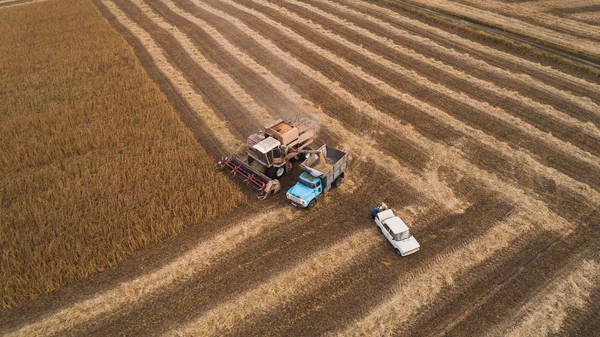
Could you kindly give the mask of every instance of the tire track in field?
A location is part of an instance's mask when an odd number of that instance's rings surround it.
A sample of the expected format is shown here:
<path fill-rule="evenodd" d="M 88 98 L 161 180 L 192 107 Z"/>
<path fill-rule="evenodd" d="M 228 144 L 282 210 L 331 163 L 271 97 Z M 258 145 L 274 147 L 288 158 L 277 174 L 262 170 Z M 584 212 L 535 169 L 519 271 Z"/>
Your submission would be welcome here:
<path fill-rule="evenodd" d="M 591 5 L 600 5 L 600 3 L 596 0 L 571 0 L 568 2 L 561 0 L 540 0 L 542 1 L 531 2 L 533 3 L 524 2 L 520 4 L 533 10 L 548 11 L 553 11 L 557 10 L 563 12 L 568 12 L 572 10 L 578 11 L 580 7 L 586 8 L 584 7 Z"/>
<path fill-rule="evenodd" d="M 523 22 L 532 23 L 538 26 L 576 37 L 600 42 L 600 28 L 584 23 L 583 24 L 569 19 L 561 20 L 549 13 L 543 11 L 533 10 L 519 4 L 504 3 L 495 1 L 477 2 L 466 0 L 459 0 L 460 3 L 507 17 L 514 18 Z"/>
<path fill-rule="evenodd" d="M 583 123 L 590 123 L 590 117 L 599 110 L 599 106 L 588 98 L 560 88 L 555 87 L 524 73 L 522 69 L 508 70 L 490 63 L 482 58 L 477 58 L 477 53 L 470 54 L 468 49 L 463 51 L 455 46 L 451 48 L 444 45 L 447 39 L 442 41 L 413 33 L 407 28 L 403 29 L 370 14 L 330 1 L 316 1 L 310 0 L 306 2 L 325 11 L 340 17 L 361 28 L 377 34 L 399 46 L 403 46 L 430 59 L 445 63 L 454 68 L 477 78 L 493 78 L 493 83 L 500 87 L 536 101 L 542 104 L 547 104 L 562 112 L 567 114 Z M 600 121 L 593 125 L 600 126 Z"/>
<path fill-rule="evenodd" d="M 245 141 L 247 135 L 252 133 L 262 128 L 262 125 L 249 114 L 246 109 L 228 90 L 221 86 L 203 69 L 197 66 L 195 61 L 191 56 L 186 53 L 184 49 L 173 36 L 170 32 L 158 26 L 144 14 L 141 10 L 128 0 L 123 0 L 116 2 L 121 11 L 135 24 L 152 36 L 156 42 L 163 48 L 163 52 L 168 55 L 168 60 L 173 66 L 181 71 L 197 92 L 201 95 L 205 102 L 217 115 L 226 125 L 231 125 L 230 129 L 235 131 L 237 138 Z"/>
<path fill-rule="evenodd" d="M 506 323 L 498 327 L 492 328 L 487 335 L 492 336 L 502 335 L 507 336 L 546 336 L 550 334 L 559 332 L 570 310 L 583 308 L 590 305 L 591 295 L 594 288 L 600 286 L 600 279 L 598 275 L 600 271 L 600 264 L 592 260 L 584 260 L 575 264 L 574 270 L 564 275 L 558 276 L 534 298 L 522 307 L 516 315 L 507 319 Z"/>
<path fill-rule="evenodd" d="M 467 303 L 459 304 L 459 308 L 464 308 L 454 319 L 438 326 L 433 333 L 437 335 L 441 334 L 460 335 L 468 332 L 477 335 L 482 335 L 486 333 L 490 326 L 494 326 L 505 321 L 507 317 L 515 315 L 522 306 L 533 298 L 538 293 L 544 289 L 561 270 L 569 270 L 572 261 L 577 261 L 581 258 L 588 255 L 590 245 L 593 241 L 589 229 L 580 225 L 571 232 L 566 232 L 564 236 L 559 236 L 555 242 L 549 246 L 547 250 L 543 250 L 538 254 L 532 256 L 516 271 L 506 276 L 495 286 L 480 293 L 479 298 L 473 299 Z"/>
<path fill-rule="evenodd" d="M 198 123 L 192 118 L 185 117 L 186 124 L 194 126 L 194 132 L 198 138 L 204 139 L 205 137 L 198 135 L 199 131 L 198 129 L 205 126 L 214 131 L 214 136 L 220 144 L 217 148 L 229 152 L 233 151 L 243 145 L 239 137 L 232 132 L 225 123 L 221 121 L 214 111 L 207 106 L 200 95 L 196 93 L 194 89 L 183 73 L 172 66 L 163 50 L 147 32 L 137 25 L 115 6 L 102 2 L 106 9 L 104 13 L 112 16 L 117 23 L 123 27 L 123 31 L 131 33 L 131 38 L 139 41 L 141 49 L 143 49 L 152 65 L 156 67 L 167 82 L 159 81 L 162 88 L 172 88 L 184 99 L 187 104 L 175 104 L 184 109 L 189 106 L 190 110 L 202 121 Z M 158 74 L 155 78 L 159 80 Z M 172 98 L 174 95 L 168 95 Z M 142 60 L 146 60 L 145 56 Z"/>
<path fill-rule="evenodd" d="M 219 260 L 220 256 L 235 249 L 247 240 L 260 235 L 271 227 L 276 226 L 278 222 L 267 222 L 268 218 L 277 219 L 283 223 L 292 219 L 292 213 L 289 207 L 274 211 L 268 211 L 249 219 L 245 219 L 243 223 L 235 224 L 230 228 L 212 238 L 202 242 L 175 260 L 155 271 L 115 287 L 46 316 L 39 320 L 6 334 L 5 336 L 34 335 L 54 335 L 71 329 L 77 325 L 96 317 L 120 310 L 123 307 L 137 302 L 170 286 L 178 280 L 185 279 L 208 269 Z M 116 10 L 108 4 L 109 11 Z"/>
<path fill-rule="evenodd" d="M 239 320 L 243 320 L 252 315 L 262 312 L 273 310 L 281 306 L 301 294 L 310 292 L 317 288 L 317 283 L 313 280 L 318 279 L 323 283 L 333 279 L 340 274 L 340 270 L 352 264 L 352 261 L 382 242 L 368 229 L 358 232 L 345 240 L 326 249 L 317 252 L 308 257 L 306 261 L 272 277 L 255 289 L 242 294 L 229 301 L 223 303 L 201 316 L 188 323 L 169 332 L 164 336 L 195 336 L 199 335 L 210 336 L 220 336 Z M 289 287 L 293 287 L 299 291 L 289 293 Z"/>
<path fill-rule="evenodd" d="M 569 314 L 566 318 L 566 320 L 558 333 L 551 334 L 552 337 L 567 336 L 571 337 L 584 336 L 592 336 L 600 330 L 600 287 L 596 287 L 590 296 L 592 304 L 586 308 L 574 310 L 570 310 Z"/>
<path fill-rule="evenodd" d="M 273 122 L 275 119 L 263 106 L 259 106 L 249 94 L 228 74 L 220 70 L 218 66 L 206 59 L 203 55 L 199 45 L 195 43 L 185 34 L 176 27 L 164 20 L 147 5 L 142 0 L 132 0 L 131 2 L 141 11 L 154 23 L 165 31 L 169 31 L 173 37 L 190 57 L 195 61 L 195 65 L 203 70 L 223 88 L 228 92 L 231 97 L 235 97 L 239 104 L 244 106 L 254 120 L 258 120 L 263 125 L 267 125 Z"/>
<path fill-rule="evenodd" d="M 455 198 L 450 190 L 446 189 L 440 184 L 435 182 L 435 177 L 429 177 L 432 179 L 425 179 L 413 173 L 402 165 L 395 159 L 386 155 L 381 161 L 382 154 L 377 150 L 355 135 L 351 136 L 352 141 L 339 142 L 342 148 L 351 149 L 350 152 L 359 157 L 364 154 L 372 158 L 378 158 L 381 160 L 373 160 L 373 163 L 385 162 L 387 164 L 381 168 L 387 171 L 391 177 L 406 179 L 416 190 L 420 190 L 424 188 L 431 189 L 431 186 L 435 186 L 436 191 L 432 191 L 434 196 L 439 196 L 437 201 L 452 208 L 460 202 L 453 202 Z M 321 121 L 321 125 L 327 129 L 333 135 L 339 139 L 350 139 L 344 135 L 350 134 L 340 123 L 328 117 L 322 112 L 317 109 L 313 108 L 311 115 Z M 349 99 L 354 100 L 350 94 Z M 357 105 L 354 101 L 352 104 Z M 357 108 L 362 108 L 358 105 Z"/>
<path fill-rule="evenodd" d="M 386 82 L 395 83 L 402 83 L 405 94 L 401 97 L 405 100 L 413 99 L 413 106 L 428 104 L 423 102 L 429 100 L 434 106 L 449 114 L 455 119 L 492 135 L 500 141 L 507 141 L 535 155 L 537 159 L 548 166 L 555 168 L 563 173 L 596 189 L 600 189 L 600 179 L 589 177 L 589 172 L 597 171 L 600 178 L 600 170 L 587 159 L 584 152 L 581 157 L 570 156 L 573 150 L 577 153 L 577 149 L 543 134 L 544 140 L 539 139 L 513 125 L 515 118 L 503 116 L 504 112 L 498 109 L 491 107 L 488 103 L 475 101 L 463 94 L 458 94 L 440 86 L 428 82 L 428 87 L 422 86 L 418 80 L 412 80 L 401 74 L 389 72 L 391 70 L 378 65 L 376 61 L 344 45 L 341 40 L 327 37 L 321 32 L 316 33 L 305 23 L 288 20 L 293 16 L 284 16 L 285 10 L 275 5 L 259 1 L 261 5 L 260 11 L 266 13 L 262 20 L 275 20 L 280 29 L 285 29 L 280 26 L 290 27 L 295 31 L 287 30 L 286 35 L 294 37 L 297 42 L 315 53 L 327 55 L 327 59 L 335 64 L 340 68 L 353 69 L 353 73 L 359 74 L 363 83 L 355 89 L 357 97 L 361 97 L 365 87 L 370 87 L 377 93 L 377 80 L 385 78 Z M 386 83 L 380 83 L 385 89 L 379 91 L 378 95 L 384 95 L 388 92 L 395 93 L 396 97 L 403 94 L 398 92 Z M 337 55 L 347 55 L 345 59 L 359 59 L 356 66 L 332 54 L 334 50 Z M 438 93 L 432 93 L 429 87 L 438 87 L 433 90 Z M 376 79 L 371 76 L 373 72 L 377 74 Z M 302 32 L 302 37 L 295 32 Z M 363 69 L 369 69 L 367 74 Z M 355 82 L 347 85 L 359 84 Z M 460 100 L 455 97 L 459 96 Z"/>
<path fill-rule="evenodd" d="M 477 240 L 496 224 L 509 215 L 513 208 L 510 204 L 492 198 L 480 200 L 462 213 L 434 219 L 432 223 L 423 228 L 411 225 L 411 230 L 425 249 L 407 258 L 401 258 L 395 255 L 394 251 L 389 244 L 383 243 L 377 254 L 354 266 L 338 278 L 322 286 L 317 293 L 304 296 L 289 304 L 293 311 L 286 310 L 274 311 L 252 320 L 246 320 L 228 334 L 233 336 L 241 334 L 245 331 L 252 331 L 257 335 L 321 335 L 325 332 L 347 325 L 352 317 L 363 314 L 386 298 L 390 285 L 409 272 L 419 273 L 426 266 L 437 266 L 443 258 L 473 240 Z M 372 232 L 377 232 L 371 219 Z M 276 326 L 268 323 L 277 322 Z M 358 292 L 362 296 L 355 296 Z M 320 322 L 316 326 L 313 322 Z"/>
<path fill-rule="evenodd" d="M 0 8 L 5 8 L 17 6 L 26 5 L 44 1 L 48 1 L 46 0 L 8 0 L 6 1 L 0 1 Z"/>
<path fill-rule="evenodd" d="M 516 34 L 554 44 L 563 48 L 568 48 L 597 58 L 600 54 L 600 48 L 597 43 L 597 41 L 593 41 L 588 38 L 584 39 L 579 37 L 562 33 L 501 15 L 469 6 L 458 4 L 454 2 L 450 4 L 437 0 L 412 0 L 411 2 L 417 5 L 425 6 L 425 8 L 431 8 L 451 14 L 469 18 L 476 18 L 476 20 L 492 27 Z"/>
<path fill-rule="evenodd" d="M 494 255 L 479 265 L 452 278 L 439 297 L 429 303 L 427 309 L 420 312 L 409 322 L 394 332 L 412 336 L 432 336 L 441 327 L 447 326 L 466 310 L 473 310 L 473 299 L 477 299 L 494 287 L 505 277 L 522 266 L 528 260 L 539 252 L 540 248 L 546 246 L 555 240 L 556 232 L 541 230 L 527 236 L 523 236 L 514 241 L 510 246 L 498 254 Z"/>
<path fill-rule="evenodd" d="M 176 12 L 206 30 L 212 30 L 205 24 L 210 24 L 226 34 L 223 38 L 228 40 L 216 38 L 226 50 L 231 50 L 228 44 L 240 45 L 244 50 L 233 53 L 238 57 L 243 60 L 244 64 L 273 84 L 290 100 L 299 105 L 307 106 L 309 111 L 319 110 L 333 117 L 340 115 L 346 116 L 341 121 L 346 128 L 361 133 L 363 128 L 378 129 L 378 122 L 365 117 L 358 111 L 362 108 L 353 103 L 351 107 L 348 101 L 356 100 L 350 95 L 339 97 L 332 94 L 326 84 L 321 84 L 318 80 L 287 64 L 288 55 L 282 52 L 269 42 L 254 34 L 251 37 L 226 20 L 208 11 L 208 9 L 197 3 L 179 2 L 175 5 L 188 12 Z M 399 161 L 420 172 L 426 165 L 430 157 L 425 150 L 399 133 L 380 135 L 371 132 L 370 136 L 377 138 L 379 146 L 389 150 L 390 154 Z M 402 143 L 403 147 L 394 147 L 392 152 L 391 145 Z M 228 20 L 237 20 L 232 17 Z M 258 45 L 255 40 L 261 41 Z M 194 13 L 195 17 L 188 13 Z"/>
<path fill-rule="evenodd" d="M 363 225 L 347 226 L 355 219 L 367 218 L 366 211 L 359 206 L 364 206 L 363 199 L 343 202 L 350 194 L 342 189 L 342 185 L 339 190 L 330 192 L 334 199 L 320 201 L 318 206 L 308 214 L 301 210 L 291 212 L 294 221 L 284 222 L 272 227 L 264 234 L 247 241 L 244 245 L 229 254 L 221 254 L 219 264 L 207 271 L 178 283 L 155 296 L 149 297 L 122 315 L 99 323 L 95 321 L 70 331 L 72 335 L 154 335 L 170 327 L 177 327 L 188 319 L 206 311 L 238 293 L 255 288 L 282 268 L 295 265 L 312 252 L 320 250 L 345 238 L 368 226 L 368 220 Z M 395 204 L 407 207 L 418 206 L 419 210 L 408 218 L 430 217 L 429 212 L 447 212 L 442 209 L 428 205 L 418 193 L 399 181 L 388 183 L 383 175 L 378 175 L 373 178 L 379 188 L 363 185 L 359 189 L 361 196 L 370 200 L 376 195 L 392 200 Z M 330 209 L 338 210 L 332 213 Z"/>
<path fill-rule="evenodd" d="M 518 74 L 508 72 L 492 67 L 486 63 L 431 42 L 427 45 L 416 43 L 418 38 L 408 39 L 406 32 L 388 26 L 372 17 L 366 19 L 357 19 L 358 13 L 350 10 L 340 11 L 341 6 L 330 5 L 319 1 L 287 1 L 294 6 L 287 8 L 306 19 L 310 20 L 356 44 L 363 46 L 374 53 L 409 70 L 415 71 L 433 82 L 442 79 L 445 87 L 459 88 L 474 98 L 484 101 L 492 100 L 505 111 L 545 131 L 549 132 L 565 141 L 570 141 L 579 147 L 592 153 L 599 150 L 595 147 L 590 147 L 585 140 L 595 142 L 600 136 L 600 130 L 591 123 L 585 123 L 569 115 L 569 109 L 565 112 L 555 109 L 553 105 L 545 105 L 546 97 L 555 99 L 552 103 L 561 102 L 564 108 L 571 108 L 575 105 L 584 110 L 586 115 L 600 110 L 596 104 L 587 104 L 561 91 L 537 81 L 513 82 L 513 78 L 519 78 Z M 393 41 L 398 38 L 411 42 L 414 48 L 410 49 Z M 535 91 L 534 99 L 521 95 L 525 86 L 526 91 Z M 490 75 L 483 76 L 479 73 L 472 74 L 478 68 L 489 72 Z M 509 90 L 497 84 L 498 81 L 509 82 Z M 430 45 L 437 53 L 422 53 L 423 49 L 428 50 Z M 495 82 L 481 79 L 491 77 Z M 520 111 L 529 111 L 528 115 Z M 561 98 L 556 101 L 556 95 Z M 578 131 L 575 137 L 573 131 Z M 455 58 L 460 54 L 460 59 Z M 543 89 L 543 95 L 539 94 Z"/>
<path fill-rule="evenodd" d="M 409 18 L 389 8 L 373 4 L 372 1 L 338 0 L 334 2 L 369 15 L 414 34 L 425 37 L 441 45 L 474 55 L 492 65 L 510 71 L 521 72 L 545 83 L 550 83 L 554 86 L 563 90 L 577 94 L 583 99 L 588 99 L 600 105 L 600 85 L 550 67 L 511 54 L 453 34 L 415 19 Z M 594 117 L 598 118 L 600 115 L 596 114 Z"/>
<path fill-rule="evenodd" d="M 356 321 L 348 328 L 338 334 L 342 336 L 349 336 L 369 334 L 382 336 L 389 335 L 390 330 L 408 322 L 417 314 L 419 309 L 438 295 L 445 285 L 449 283 L 449 279 L 455 278 L 460 272 L 473 268 L 483 262 L 494 254 L 505 249 L 520 236 L 529 233 L 533 230 L 530 220 L 522 215 L 517 214 L 498 225 L 494 226 L 479 238 L 470 242 L 463 247 L 447 255 L 438 257 L 438 264 L 427 266 L 418 272 L 409 274 L 387 290 L 393 294 L 378 306 Z"/>
<path fill-rule="evenodd" d="M 279 94 L 279 90 L 243 64 L 236 56 L 241 52 L 233 46 L 224 46 L 216 41 L 219 37 L 213 38 L 215 32 L 207 32 L 178 13 L 173 12 L 173 4 L 168 0 L 169 5 L 161 1 L 146 1 L 147 5 L 140 0 L 135 3 L 144 8 L 152 8 L 156 16 L 150 19 L 166 21 L 172 27 L 171 32 L 178 30 L 185 34 L 192 44 L 206 56 L 193 54 L 194 57 L 205 57 L 220 67 L 231 79 L 230 86 L 240 86 L 248 92 L 247 97 L 242 97 L 241 103 L 245 105 L 253 115 L 265 125 L 275 118 L 293 118 L 306 115 L 304 109 L 290 101 L 284 96 Z M 225 48 L 229 47 L 227 54 L 221 51 Z M 251 104 L 255 105 L 260 103 L 260 108 L 254 108 Z M 258 113 L 253 114 L 253 107 Z"/>
<path fill-rule="evenodd" d="M 257 28 L 262 34 L 266 34 L 273 41 L 277 41 L 284 50 L 293 50 L 293 48 L 297 47 L 297 44 L 290 45 L 288 44 L 282 45 L 287 39 L 279 35 L 273 35 L 276 31 L 270 26 L 257 26 L 261 21 L 254 20 L 247 22 L 252 25 L 254 23 L 255 28 Z M 392 125 L 395 127 L 393 129 L 401 130 L 402 126 L 398 121 L 388 117 L 382 114 L 371 108 L 365 104 L 362 108 L 358 107 L 362 110 L 364 110 L 375 117 L 376 120 L 384 120 L 386 125 Z M 417 125 L 423 122 L 423 118 L 416 119 L 414 115 L 405 114 L 401 117 L 406 119 L 410 122 Z M 309 75 L 312 71 L 315 77 L 320 79 L 325 83 L 330 80 L 326 79 L 328 78 L 323 79 L 323 75 L 314 70 L 308 69 L 305 67 L 303 67 L 303 71 Z M 495 179 L 490 177 L 484 172 L 475 170 L 483 179 L 481 180 L 488 181 Z M 237 16 L 244 19 L 244 14 L 237 13 L 235 9 L 229 8 L 223 5 L 223 9 L 237 14 Z M 494 183 L 490 188 L 492 188 L 499 191 L 499 193 L 506 193 L 506 187 L 498 189 L 498 183 Z M 221 14 L 224 19 L 230 21 L 235 22 L 236 19 L 228 14 Z M 335 88 L 336 93 L 344 93 L 345 90 L 336 88 L 335 84 L 330 84 L 326 86 L 330 88 Z M 432 143 L 422 137 L 415 143 L 424 144 Z M 578 197 L 579 201 L 575 203 L 580 207 L 589 207 L 585 206 L 585 202 L 581 201 L 581 197 Z M 433 129 L 440 129 L 440 125 L 432 122 L 431 127 Z M 436 152 L 441 151 L 443 149 L 438 149 L 436 145 L 425 147 L 435 149 Z M 310 53 L 306 51 L 301 52 L 297 51 L 294 55 L 303 55 Z M 245 31 L 254 37 L 260 40 L 260 37 L 256 37 L 250 32 L 246 25 Z M 455 162 L 456 158 L 452 158 L 452 162 L 449 162 L 448 166 L 455 166 Z M 410 133 L 411 137 L 417 136 L 419 135 L 409 130 L 406 134 Z M 509 197 L 513 198 L 520 193 L 517 192 L 516 194 L 511 193 Z M 231 4 L 231 7 L 241 7 L 240 5 L 236 4 Z M 470 175 L 473 171 L 471 166 L 468 171 Z M 310 56 L 314 58 L 319 58 L 312 53 Z M 529 174 L 520 179 L 528 179 Z M 561 203 L 554 203 L 560 208 Z M 352 135 L 344 136 L 345 137 L 350 138 L 354 136 Z M 514 151 L 508 148 L 509 153 L 514 152 Z M 572 212 L 568 212 L 567 211 L 568 215 L 572 215 Z M 465 167 L 470 165 L 465 163 Z M 575 219 L 579 219 L 579 214 Z M 307 59 L 301 60 L 307 62 Z M 477 145 L 478 141 L 473 145 Z M 290 62 L 294 61 L 292 58 Z M 589 213 L 587 210 L 585 214 Z M 319 66 L 322 68 L 325 66 Z M 350 99 L 352 97 L 350 93 Z M 461 167 L 463 164 L 461 161 Z M 314 67 L 319 67 L 315 65 Z M 447 155 L 450 157 L 450 154 Z M 478 151 L 482 151 L 482 149 Z M 484 169 L 488 169 L 487 167 Z M 208 8 L 208 6 L 205 7 Z M 241 28 L 244 29 L 244 27 Z M 406 127 L 403 128 L 406 129 Z M 506 172 L 503 173 L 506 174 Z M 531 185 L 531 183 L 528 184 Z"/>
<path fill-rule="evenodd" d="M 513 188 L 509 186 L 499 187 L 503 183 L 499 181 L 495 181 L 495 182 L 488 185 L 491 188 L 510 198 L 514 198 L 522 193 L 513 189 Z M 236 23 L 250 35 L 262 43 L 268 45 L 268 42 L 262 41 L 260 36 L 256 36 L 256 34 L 249 30 L 247 26 L 244 27 L 236 18 L 228 15 L 221 12 L 222 17 L 224 21 Z M 483 172 L 470 167 L 467 171 L 470 175 L 474 170 L 481 181 L 492 181 L 496 179 Z M 376 119 L 384 119 L 386 125 L 393 125 L 396 130 L 403 130 L 402 125 L 396 121 L 392 119 L 388 119 L 382 118 L 381 114 L 377 115 L 376 110 L 375 113 Z M 312 73 L 317 79 L 321 78 L 322 80 L 323 75 L 302 65 L 298 65 L 305 73 L 310 74 Z M 456 164 L 456 158 L 451 157 L 448 153 L 449 160 L 448 158 L 448 165 L 453 166 Z M 352 139 L 357 137 L 354 135 L 344 133 L 347 135 L 341 135 L 340 138 L 343 139 Z M 335 84 L 331 85 L 326 85 L 326 87 L 335 88 L 336 93 L 343 93 L 345 92 L 341 89 L 336 88 Z M 531 208 L 533 209 L 545 209 L 545 205 L 540 204 L 538 205 Z M 432 148 L 436 152 L 443 151 L 435 144 Z M 336 125 L 329 129 L 335 130 L 339 130 L 344 129 Z M 427 144 L 427 139 L 420 139 L 418 142 L 422 144 L 424 143 Z M 313 111 L 313 115 L 314 114 L 321 117 L 322 113 L 318 111 Z M 431 190 L 431 186 L 422 186 L 423 190 Z M 197 12 L 201 10 L 198 8 L 190 8 L 190 12 L 191 11 Z M 270 37 L 274 40 L 285 40 L 282 38 L 277 38 L 277 36 Z M 523 204 L 530 204 L 531 201 L 523 200 Z M 278 49 L 269 49 L 275 53 L 276 53 Z M 211 7 L 208 6 L 203 6 L 203 9 L 207 9 Z M 290 62 L 295 63 L 295 59 L 290 59 Z M 415 133 L 410 130 L 406 131 L 413 134 Z M 556 218 L 553 216 L 549 216 L 549 219 Z M 463 162 L 459 161 L 462 167 Z M 327 83 L 327 79 L 324 79 L 325 83 Z M 368 105 L 364 109 L 369 109 Z M 435 189 L 433 192 L 434 193 L 438 192 Z M 269 29 L 268 31 L 273 31 L 273 29 Z M 511 191 L 510 193 L 506 193 L 506 191 Z M 356 108 L 362 109 L 360 106 Z M 353 143 L 357 141 L 353 141 L 349 143 Z M 244 15 L 240 15 L 241 18 Z M 374 110 L 372 109 L 367 111 Z M 560 206 L 560 203 L 557 204 Z M 571 215 L 572 213 L 567 214 Z M 396 125 L 398 128 L 396 129 Z M 364 140 L 361 142 L 365 142 Z"/>

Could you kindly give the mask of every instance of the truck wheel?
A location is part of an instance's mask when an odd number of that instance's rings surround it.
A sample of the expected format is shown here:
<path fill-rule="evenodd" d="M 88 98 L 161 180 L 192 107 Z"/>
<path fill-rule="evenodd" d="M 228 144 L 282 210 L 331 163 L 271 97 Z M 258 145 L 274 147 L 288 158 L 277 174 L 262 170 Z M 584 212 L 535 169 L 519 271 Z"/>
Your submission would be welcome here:
<path fill-rule="evenodd" d="M 382 227 L 380 227 L 376 225 L 378 230 L 380 234 L 383 234 L 383 232 L 381 228 Z"/>
<path fill-rule="evenodd" d="M 266 175 L 273 179 L 278 179 L 285 175 L 286 171 L 285 164 L 284 166 L 278 167 L 273 167 L 269 168 Z"/>
<path fill-rule="evenodd" d="M 252 164 L 252 163 L 254 160 L 254 158 L 250 156 L 248 156 L 247 159 L 248 164 Z"/>
<path fill-rule="evenodd" d="M 340 176 L 335 180 L 334 179 L 333 186 L 336 188 L 340 186 L 343 180 L 343 178 L 344 177 Z"/>
<path fill-rule="evenodd" d="M 313 208 L 316 203 L 316 200 L 313 199 L 308 205 L 306 208 L 308 210 L 312 208 Z"/>
<path fill-rule="evenodd" d="M 401 255 L 401 254 L 400 250 L 396 248 L 395 251 L 397 255 Z"/>

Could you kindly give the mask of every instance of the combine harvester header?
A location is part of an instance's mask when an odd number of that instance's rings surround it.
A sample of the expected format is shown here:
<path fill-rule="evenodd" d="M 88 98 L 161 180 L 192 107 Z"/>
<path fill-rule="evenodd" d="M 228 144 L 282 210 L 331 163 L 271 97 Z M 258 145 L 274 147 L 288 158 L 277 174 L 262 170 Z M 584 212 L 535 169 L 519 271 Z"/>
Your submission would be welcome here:
<path fill-rule="evenodd" d="M 219 169 L 225 169 L 233 173 L 234 176 L 247 183 L 252 188 L 256 190 L 260 199 L 265 199 L 267 196 L 276 194 L 280 189 L 280 182 L 276 179 L 272 179 L 261 173 L 250 165 L 241 160 L 234 155 L 230 155 L 221 159 L 217 164 Z"/>

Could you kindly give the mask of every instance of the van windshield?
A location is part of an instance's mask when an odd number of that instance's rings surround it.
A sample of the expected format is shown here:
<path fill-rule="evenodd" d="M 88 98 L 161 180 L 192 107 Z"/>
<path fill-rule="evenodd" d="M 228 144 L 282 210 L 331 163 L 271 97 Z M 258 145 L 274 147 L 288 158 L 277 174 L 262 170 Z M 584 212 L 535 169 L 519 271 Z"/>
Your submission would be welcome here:
<path fill-rule="evenodd" d="M 394 236 L 395 241 L 401 241 L 409 238 L 411 235 L 409 231 L 410 230 L 406 230 L 406 231 L 399 233 Z"/>

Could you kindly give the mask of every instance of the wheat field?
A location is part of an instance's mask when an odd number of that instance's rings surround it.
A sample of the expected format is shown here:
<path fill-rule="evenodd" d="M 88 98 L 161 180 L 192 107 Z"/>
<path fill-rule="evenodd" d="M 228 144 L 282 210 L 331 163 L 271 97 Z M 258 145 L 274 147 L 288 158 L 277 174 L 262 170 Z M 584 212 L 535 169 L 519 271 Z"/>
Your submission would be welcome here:
<path fill-rule="evenodd" d="M 115 32 L 92 4 L 79 1 L 61 1 L 6 8 L 0 12 L 0 45 L 11 48 L 0 48 L 0 201 L 0 280 L 0 308 L 7 309 L 116 264 L 140 249 L 232 209 L 245 199 L 234 184 L 214 171 L 214 158 L 208 154 L 179 119 L 178 114 L 155 83 L 150 79 L 126 42 Z"/>
<path fill-rule="evenodd" d="M 597 32 L 569 17 L 600 10 L 579 0 L 567 4 L 552 0 L 521 2 L 498 0 L 484 2 L 415 0 L 375 0 L 69 0 L 91 15 L 73 25 L 72 30 L 86 31 L 88 23 L 104 17 L 133 50 L 140 64 L 176 109 L 156 110 L 155 118 L 179 118 L 200 145 L 189 137 L 191 146 L 204 148 L 211 157 L 233 152 L 241 155 L 246 137 L 270 121 L 300 117 L 314 120 L 320 128 L 314 145 L 326 144 L 349 153 L 352 158 L 342 187 L 328 191 L 309 212 L 288 205 L 285 192 L 262 201 L 228 190 L 240 205 L 234 210 L 191 221 L 200 225 L 182 227 L 181 233 L 139 252 L 106 270 L 0 313 L 0 336 L 210 335 L 215 336 L 409 336 L 470 335 L 585 336 L 600 332 L 600 231 L 600 83 L 596 71 L 533 44 L 525 46 L 509 36 L 448 20 L 444 15 L 455 12 L 459 19 L 476 12 L 482 21 L 501 27 L 514 24 L 513 35 L 525 29 L 531 38 L 567 50 L 577 46 L 583 54 L 597 51 Z M 416 254 L 400 258 L 369 217 L 371 207 L 384 200 L 405 223 L 422 246 Z M 169 123 L 151 124 L 143 112 L 152 104 L 145 102 L 124 107 L 116 124 L 130 129 L 122 138 L 137 140 L 160 131 Z M 184 211 L 202 206 L 194 201 L 171 202 L 186 190 L 201 187 L 188 180 L 181 189 L 156 195 L 171 215 L 171 204 Z M 39 144 L 38 154 L 10 160 L 20 173 L 59 155 Z M 82 185 L 80 200 L 56 206 L 70 216 L 78 216 L 81 203 L 97 203 L 96 189 Z M 112 82 L 124 98 L 135 99 L 141 90 L 130 90 L 129 77 Z M 300 171 L 297 165 L 281 179 L 283 192 L 293 184 Z M 215 211 L 228 196 L 205 193 L 197 199 L 211 202 Z M 141 167 L 151 160 L 132 150 L 122 157 Z M 47 15 L 62 9 L 56 0 L 21 5 L 45 7 Z M 109 178 L 129 182 L 131 169 L 123 164 Z M 154 179 L 156 171 L 174 163 L 162 161 L 145 168 Z M 74 135 L 61 146 L 74 152 L 80 135 Z M 70 135 L 83 128 L 63 127 L 56 135 Z M 24 193 L 33 196 L 62 190 L 57 188 Z M 105 201 L 119 206 L 123 184 L 116 197 Z M 130 217 L 127 206 L 110 214 Z M 50 203 L 37 218 L 56 212 Z M 89 71 L 99 77 L 113 67 Z M 103 39 L 109 44 L 124 45 L 122 39 Z M 10 139 L 21 137 L 13 123 Z M 7 198 L 22 195 L 12 190 L 4 194 Z M 561 22 L 550 28 L 548 17 Z M 70 228 L 66 227 L 55 230 L 60 236 Z M 163 223 L 152 218 L 143 225 Z M 82 118 L 80 125 L 96 125 Z M 28 35 L 28 44 L 40 43 Z M 91 129 L 85 139 L 95 139 Z M 166 184 L 152 181 L 152 188 Z M 113 236 L 114 230 L 97 236 Z"/>

